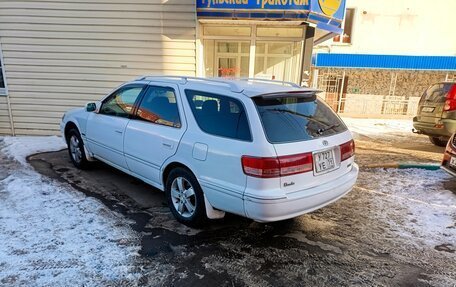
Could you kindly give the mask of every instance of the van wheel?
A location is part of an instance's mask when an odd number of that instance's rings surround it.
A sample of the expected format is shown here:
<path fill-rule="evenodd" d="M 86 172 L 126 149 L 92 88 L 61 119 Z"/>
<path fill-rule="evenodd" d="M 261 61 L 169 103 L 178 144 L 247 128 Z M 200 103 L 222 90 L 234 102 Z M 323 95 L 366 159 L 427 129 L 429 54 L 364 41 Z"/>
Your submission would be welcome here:
<path fill-rule="evenodd" d="M 435 145 L 437 146 L 444 147 L 446 146 L 448 141 L 446 140 L 441 140 L 440 138 L 436 137 L 429 136 L 430 142 Z"/>
<path fill-rule="evenodd" d="M 79 169 L 85 169 L 89 168 L 90 164 L 87 159 L 85 153 L 84 144 L 78 130 L 73 128 L 68 132 L 67 137 L 67 142 L 69 154 L 71 160 L 74 166 Z"/>
<path fill-rule="evenodd" d="M 204 196 L 201 188 L 196 178 L 189 170 L 182 168 L 175 168 L 170 173 L 166 182 L 165 192 L 168 203 L 172 213 L 179 222 L 192 227 L 200 227 L 207 219 L 205 209 Z"/>

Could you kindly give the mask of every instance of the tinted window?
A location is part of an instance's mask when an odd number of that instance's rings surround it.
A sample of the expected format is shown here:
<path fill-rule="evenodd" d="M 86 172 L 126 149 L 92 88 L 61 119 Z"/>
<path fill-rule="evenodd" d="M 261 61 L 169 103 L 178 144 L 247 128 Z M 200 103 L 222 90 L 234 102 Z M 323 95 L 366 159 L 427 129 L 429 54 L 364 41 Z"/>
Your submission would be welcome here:
<path fill-rule="evenodd" d="M 320 137 L 333 135 L 347 130 L 347 128 L 334 112 L 323 101 L 319 99 L 314 95 L 300 96 L 257 97 L 253 98 L 256 105 L 268 140 L 272 143 L 281 143 L 311 140 Z"/>
<path fill-rule="evenodd" d="M 137 117 L 144 120 L 157 124 L 180 128 L 181 124 L 177 105 L 175 92 L 174 89 L 167 87 L 158 87 L 150 86 L 147 90 L 145 95 L 138 109 L 137 113 Z"/>
<path fill-rule="evenodd" d="M 214 135 L 241 140 L 250 141 L 251 139 L 251 135 L 247 118 L 244 108 L 240 101 L 230 97 L 197 91 L 191 90 L 186 90 L 186 95 L 192 110 L 194 116 L 200 128 L 205 132 Z"/>
<path fill-rule="evenodd" d="M 127 86 L 121 88 L 115 92 L 105 100 L 101 107 L 100 112 L 102 114 L 117 116 L 122 117 L 129 117 L 133 112 L 135 102 L 142 90 L 144 86 Z"/>
<path fill-rule="evenodd" d="M 440 83 L 432 86 L 427 90 L 423 96 L 425 100 L 430 102 L 441 103 L 445 102 L 447 93 L 448 93 L 451 88 L 452 84 L 450 83 Z"/>

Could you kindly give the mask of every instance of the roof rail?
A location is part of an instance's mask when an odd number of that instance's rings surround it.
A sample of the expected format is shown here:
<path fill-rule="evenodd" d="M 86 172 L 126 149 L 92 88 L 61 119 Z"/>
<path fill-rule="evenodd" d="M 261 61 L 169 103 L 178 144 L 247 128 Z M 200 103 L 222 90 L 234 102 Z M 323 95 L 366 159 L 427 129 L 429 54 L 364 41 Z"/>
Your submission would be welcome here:
<path fill-rule="evenodd" d="M 173 79 L 182 80 L 182 84 L 186 84 L 189 80 L 204 81 L 208 81 L 216 83 L 220 83 L 224 84 L 228 86 L 232 92 L 238 93 L 242 93 L 243 92 L 243 88 L 239 87 L 235 82 L 228 80 L 213 78 L 196 77 L 182 76 L 142 76 L 136 79 L 136 81 L 138 81 L 150 79 Z"/>
<path fill-rule="evenodd" d="M 281 83 L 283 85 L 288 85 L 297 88 L 302 88 L 302 87 L 295 83 L 291 82 L 284 81 L 270 80 L 266 79 L 250 78 L 242 78 L 240 79 L 241 81 L 256 82 L 254 81 L 259 82 L 273 83 L 277 84 Z"/>

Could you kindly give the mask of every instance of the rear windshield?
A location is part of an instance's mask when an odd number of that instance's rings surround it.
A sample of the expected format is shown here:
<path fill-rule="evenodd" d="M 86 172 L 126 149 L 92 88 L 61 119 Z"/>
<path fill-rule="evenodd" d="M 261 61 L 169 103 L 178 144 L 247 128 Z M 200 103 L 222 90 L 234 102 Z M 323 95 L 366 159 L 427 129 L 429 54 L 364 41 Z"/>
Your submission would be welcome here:
<path fill-rule="evenodd" d="M 268 140 L 272 143 L 279 143 L 305 141 L 321 137 L 329 136 L 346 131 L 347 128 L 337 115 L 321 100 L 317 98 L 315 94 L 308 95 L 290 96 L 286 95 L 262 96 L 253 98 L 258 110 Z"/>
<path fill-rule="evenodd" d="M 441 103 L 445 102 L 446 98 L 446 96 L 450 90 L 453 84 L 451 83 L 438 83 L 440 84 L 435 84 L 428 89 L 426 91 L 423 96 L 426 101 L 431 102 L 437 103 Z"/>

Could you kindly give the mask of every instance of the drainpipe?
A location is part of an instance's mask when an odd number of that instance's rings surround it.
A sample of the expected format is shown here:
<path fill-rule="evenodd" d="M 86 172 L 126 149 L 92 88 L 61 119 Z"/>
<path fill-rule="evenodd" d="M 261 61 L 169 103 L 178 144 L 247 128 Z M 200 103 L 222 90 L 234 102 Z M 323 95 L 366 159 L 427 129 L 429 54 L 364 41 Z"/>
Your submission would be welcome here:
<path fill-rule="evenodd" d="M 8 111 L 10 122 L 10 127 L 12 134 L 12 136 L 15 136 L 15 131 L 12 112 L 10 101 L 9 95 L 7 93 L 6 98 Z"/>

